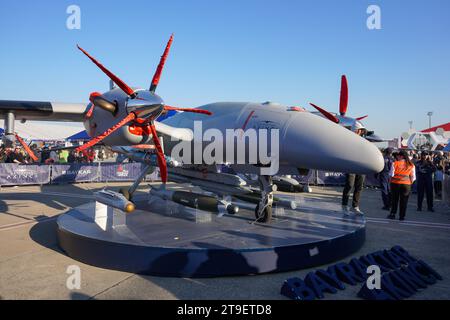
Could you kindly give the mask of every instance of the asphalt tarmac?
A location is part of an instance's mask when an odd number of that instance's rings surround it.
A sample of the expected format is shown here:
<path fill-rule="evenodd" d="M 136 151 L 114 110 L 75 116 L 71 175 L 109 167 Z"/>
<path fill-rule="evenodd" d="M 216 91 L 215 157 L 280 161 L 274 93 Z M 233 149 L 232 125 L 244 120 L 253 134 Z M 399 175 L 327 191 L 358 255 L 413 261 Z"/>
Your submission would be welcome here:
<path fill-rule="evenodd" d="M 0 299 L 288 299 L 280 294 L 281 285 L 285 279 L 296 276 L 302 278 L 309 272 L 318 268 L 290 272 L 248 276 L 199 279 L 153 277 L 103 269 L 83 264 L 66 256 L 58 246 L 55 232 L 57 216 L 72 208 L 91 200 L 93 191 L 103 188 L 104 184 L 92 183 L 84 184 L 16 187 L 5 187 L 0 189 Z M 450 208 L 441 201 L 435 201 L 435 212 L 415 212 L 415 194 L 410 199 L 405 222 L 386 220 L 387 211 L 381 210 L 381 197 L 379 191 L 365 188 L 362 195 L 361 208 L 366 214 L 367 220 L 366 242 L 363 247 L 353 255 L 341 260 L 347 263 L 351 258 L 399 245 L 408 250 L 410 254 L 425 261 L 443 276 L 443 280 L 414 295 L 409 299 L 450 299 Z M 339 203 L 342 188 L 320 187 L 313 187 L 313 193 L 301 195 Z M 326 294 L 326 299 L 358 299 L 357 293 L 362 285 L 357 284 L 335 294 Z M 81 272 L 80 289 L 68 289 L 67 282 L 69 277 L 68 268 L 73 265 L 78 266 Z M 116 190 L 127 183 L 115 183 L 108 186 Z M 142 186 L 138 192 L 147 192 L 146 187 Z"/>

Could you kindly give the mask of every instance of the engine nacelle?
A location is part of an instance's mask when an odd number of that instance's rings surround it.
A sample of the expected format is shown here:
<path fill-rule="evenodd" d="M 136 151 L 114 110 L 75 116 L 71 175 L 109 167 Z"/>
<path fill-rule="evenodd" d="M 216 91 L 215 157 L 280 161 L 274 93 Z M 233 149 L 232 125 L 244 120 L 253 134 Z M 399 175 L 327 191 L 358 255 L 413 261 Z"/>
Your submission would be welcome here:
<path fill-rule="evenodd" d="M 85 118 L 84 125 L 90 137 L 95 137 L 103 133 L 115 125 L 127 116 L 131 112 L 137 113 L 140 117 L 144 117 L 148 115 L 159 115 L 162 111 L 164 104 L 163 100 L 157 95 L 146 90 L 140 89 L 136 89 L 136 98 L 129 98 L 120 88 L 116 88 L 97 96 L 93 97 L 92 101 L 94 104 L 89 116 Z M 123 126 L 103 140 L 105 144 L 112 145 L 131 145 L 152 143 L 152 136 L 147 127 L 147 123 L 140 123 L 136 121 Z M 93 104 L 89 104 L 85 113 L 87 116 Z"/>

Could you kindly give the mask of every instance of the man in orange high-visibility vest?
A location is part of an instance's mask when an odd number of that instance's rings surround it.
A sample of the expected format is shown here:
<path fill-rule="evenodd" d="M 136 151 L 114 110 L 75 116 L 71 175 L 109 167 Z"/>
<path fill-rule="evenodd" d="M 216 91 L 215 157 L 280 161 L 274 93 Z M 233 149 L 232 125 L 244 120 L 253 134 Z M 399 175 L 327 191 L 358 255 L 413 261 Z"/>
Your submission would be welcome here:
<path fill-rule="evenodd" d="M 415 167 L 405 150 L 402 150 L 396 154 L 396 160 L 393 165 L 390 173 L 391 179 L 391 187 L 392 205 L 390 215 L 386 218 L 394 219 L 399 205 L 400 214 L 399 220 L 404 220 L 405 218 L 407 206 L 408 201 L 411 190 L 411 184 L 416 180 L 415 171 Z"/>

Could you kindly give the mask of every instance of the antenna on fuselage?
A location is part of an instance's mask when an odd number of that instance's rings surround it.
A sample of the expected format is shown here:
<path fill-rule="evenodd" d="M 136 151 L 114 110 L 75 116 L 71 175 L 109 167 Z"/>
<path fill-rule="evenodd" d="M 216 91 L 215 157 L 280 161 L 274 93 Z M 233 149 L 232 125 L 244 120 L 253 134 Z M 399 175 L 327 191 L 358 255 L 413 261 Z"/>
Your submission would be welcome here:
<path fill-rule="evenodd" d="M 113 90 L 115 88 L 115 84 L 111 79 L 109 82 L 109 90 Z"/>

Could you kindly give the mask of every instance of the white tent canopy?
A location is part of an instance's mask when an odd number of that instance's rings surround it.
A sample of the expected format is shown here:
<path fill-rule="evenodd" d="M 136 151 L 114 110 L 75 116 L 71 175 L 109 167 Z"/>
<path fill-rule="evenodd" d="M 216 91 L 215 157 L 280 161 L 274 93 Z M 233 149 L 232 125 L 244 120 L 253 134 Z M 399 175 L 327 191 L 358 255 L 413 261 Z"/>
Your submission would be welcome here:
<path fill-rule="evenodd" d="M 85 129 L 81 123 L 56 122 L 36 121 L 28 121 L 24 124 L 19 121 L 15 121 L 15 130 L 21 137 L 25 139 L 42 140 L 62 140 Z M 0 119 L 0 127 L 4 129 L 4 121 Z"/>

